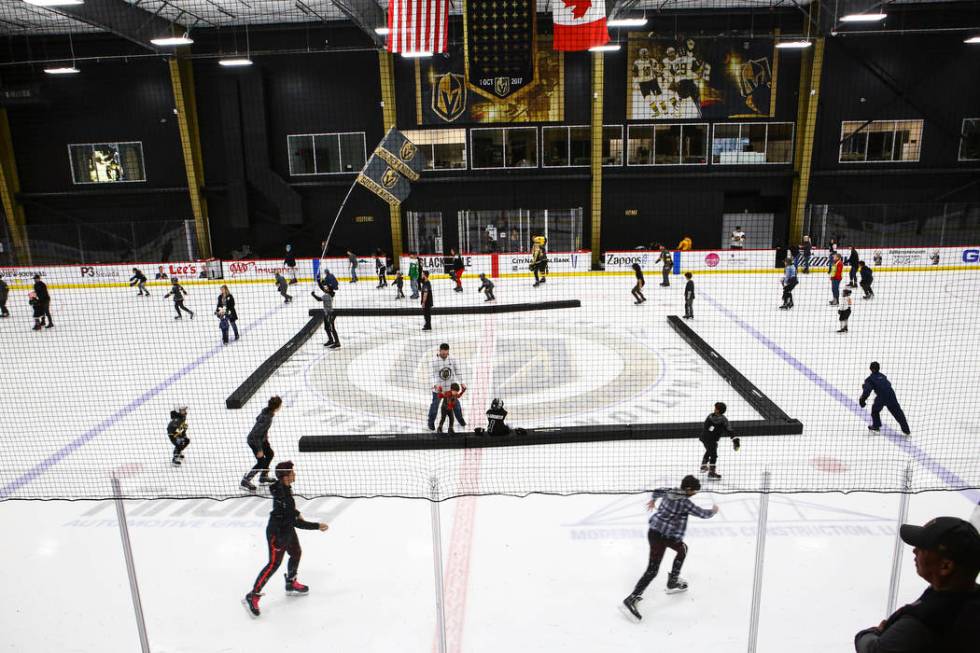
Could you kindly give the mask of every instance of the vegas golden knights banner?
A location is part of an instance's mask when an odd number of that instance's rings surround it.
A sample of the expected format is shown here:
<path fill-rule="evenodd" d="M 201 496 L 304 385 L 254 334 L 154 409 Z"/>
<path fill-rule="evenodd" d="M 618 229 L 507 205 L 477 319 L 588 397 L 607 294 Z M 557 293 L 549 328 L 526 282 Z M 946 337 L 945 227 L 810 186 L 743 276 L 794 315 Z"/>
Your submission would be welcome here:
<path fill-rule="evenodd" d="M 423 154 L 413 143 L 397 130 L 391 128 L 373 153 L 357 178 L 357 183 L 363 186 L 391 204 L 399 204 L 407 198 L 411 190 L 410 181 L 417 181 L 424 166 Z"/>
<path fill-rule="evenodd" d="M 495 99 L 507 99 L 520 94 L 535 84 L 536 0 L 464 0 L 464 29 L 466 80 L 467 86 L 474 92 L 485 97 Z"/>
<path fill-rule="evenodd" d="M 446 55 L 416 60 L 416 117 L 418 125 L 442 125 L 487 123 L 560 122 L 564 120 L 564 68 L 563 53 L 551 49 L 551 38 L 539 37 L 535 50 L 534 83 L 524 86 L 523 92 L 504 98 L 492 94 L 479 94 L 471 90 L 465 79 L 465 55 L 461 45 L 451 44 Z"/>

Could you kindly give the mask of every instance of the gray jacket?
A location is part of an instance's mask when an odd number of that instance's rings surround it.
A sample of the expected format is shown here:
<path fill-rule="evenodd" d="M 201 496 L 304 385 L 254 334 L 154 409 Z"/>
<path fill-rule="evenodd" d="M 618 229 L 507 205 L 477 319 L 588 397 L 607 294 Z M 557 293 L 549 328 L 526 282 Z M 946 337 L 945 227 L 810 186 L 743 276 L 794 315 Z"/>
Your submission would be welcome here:
<path fill-rule="evenodd" d="M 254 451 L 260 451 L 268 441 L 268 433 L 271 426 L 274 414 L 268 407 L 262 409 L 256 420 L 255 424 L 249 433 L 247 438 L 247 442 L 250 448 Z"/>

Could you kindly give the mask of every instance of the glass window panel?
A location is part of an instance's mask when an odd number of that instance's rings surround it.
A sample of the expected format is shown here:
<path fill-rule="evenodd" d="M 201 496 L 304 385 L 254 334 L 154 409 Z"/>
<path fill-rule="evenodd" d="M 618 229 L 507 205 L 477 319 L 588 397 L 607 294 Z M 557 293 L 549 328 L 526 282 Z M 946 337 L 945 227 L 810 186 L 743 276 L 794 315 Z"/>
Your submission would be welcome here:
<path fill-rule="evenodd" d="M 894 131 L 872 131 L 868 133 L 867 142 L 867 161 L 889 161 L 893 160 L 894 137 Z"/>
<path fill-rule="evenodd" d="M 340 153 L 338 135 L 334 134 L 328 134 L 324 135 L 313 135 L 316 172 L 319 174 L 336 173 L 341 172 Z"/>
<path fill-rule="evenodd" d="M 430 160 L 427 164 L 434 169 L 462 169 L 466 167 L 465 152 L 465 144 L 462 142 L 446 142 L 444 143 L 438 143 L 433 145 Z"/>
<path fill-rule="evenodd" d="M 506 160 L 506 167 L 537 167 L 537 128 L 518 128 L 506 130 L 507 146 L 505 150 Z"/>
<path fill-rule="evenodd" d="M 622 165 L 623 161 L 623 151 L 622 126 L 603 126 L 602 154 L 602 163 L 604 166 L 609 165 Z"/>
<path fill-rule="evenodd" d="M 403 132 L 407 138 L 417 145 L 426 157 L 425 169 L 432 170 L 461 169 L 466 167 L 466 129 L 433 129 L 431 130 L 407 130 Z"/>
<path fill-rule="evenodd" d="M 590 165 L 591 159 L 591 129 L 588 127 L 572 127 L 570 130 L 570 164 L 574 166 L 586 166 Z"/>
<path fill-rule="evenodd" d="M 923 125 L 923 121 L 919 120 L 910 120 L 906 121 L 895 121 L 895 128 L 894 160 L 907 161 L 918 161 L 920 152 Z"/>
<path fill-rule="evenodd" d="M 364 167 L 365 161 L 365 141 L 363 133 L 343 133 L 339 134 L 340 152 L 340 160 L 343 172 L 358 172 Z"/>
<path fill-rule="evenodd" d="M 142 146 L 140 142 L 120 143 L 74 144 L 69 146 L 69 153 L 72 169 L 73 182 L 76 184 L 131 182 L 145 181 L 145 172 L 143 159 Z"/>
<path fill-rule="evenodd" d="M 766 163 L 788 163 L 792 162 L 793 154 L 793 127 L 792 123 L 777 123 L 768 125 L 768 138 L 766 154 Z"/>
<path fill-rule="evenodd" d="M 737 163 L 741 153 L 748 143 L 741 138 L 740 124 L 714 124 L 714 134 L 712 144 L 712 162 L 716 164 L 726 164 Z"/>
<path fill-rule="evenodd" d="M 504 138 L 502 129 L 480 129 L 471 131 L 473 152 L 473 168 L 504 168 L 504 150 L 503 146 Z"/>
<path fill-rule="evenodd" d="M 695 125 L 683 125 L 682 130 L 681 153 L 681 162 L 685 164 L 705 164 L 707 161 L 707 125 L 697 124 Z"/>
<path fill-rule="evenodd" d="M 650 165 L 652 162 L 653 140 L 653 126 L 629 126 L 629 135 L 628 165 Z"/>
<path fill-rule="evenodd" d="M 744 142 L 747 137 L 748 141 L 748 148 L 744 150 L 739 159 L 739 163 L 746 164 L 756 164 L 765 162 L 766 142 L 767 125 L 760 123 L 742 123 L 741 136 Z"/>
<path fill-rule="evenodd" d="M 287 137 L 287 145 L 289 152 L 289 166 L 291 175 L 298 175 L 315 174 L 313 147 L 313 137 L 309 135 L 291 135 Z"/>
<path fill-rule="evenodd" d="M 118 143 L 119 158 L 121 162 L 122 168 L 120 172 L 120 180 L 129 181 L 145 181 L 145 174 L 142 147 L 141 143 L 135 142 L 129 143 Z"/>
<path fill-rule="evenodd" d="M 543 163 L 545 167 L 565 166 L 569 165 L 568 137 L 569 133 L 567 127 L 545 127 L 542 129 L 543 149 Z"/>
<path fill-rule="evenodd" d="M 864 161 L 867 150 L 867 141 L 868 133 L 862 131 L 846 138 L 841 145 L 840 162 L 847 162 Z"/>
<path fill-rule="evenodd" d="M 654 152 L 654 164 L 663 165 L 676 164 L 680 164 L 680 149 L 681 125 L 659 125 L 655 127 Z"/>
<path fill-rule="evenodd" d="M 959 153 L 959 160 L 968 161 L 980 160 L 980 119 L 974 118 L 972 119 L 965 119 L 963 123 Z"/>

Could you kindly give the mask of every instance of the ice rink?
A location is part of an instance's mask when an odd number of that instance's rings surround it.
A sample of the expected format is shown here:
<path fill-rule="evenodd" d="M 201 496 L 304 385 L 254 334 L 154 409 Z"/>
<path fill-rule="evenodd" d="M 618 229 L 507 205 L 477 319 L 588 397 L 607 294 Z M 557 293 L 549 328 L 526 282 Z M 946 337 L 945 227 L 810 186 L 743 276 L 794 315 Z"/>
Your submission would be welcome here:
<path fill-rule="evenodd" d="M 498 303 L 580 298 L 583 307 L 542 313 L 433 318 L 433 332 L 420 332 L 421 318 L 337 318 L 343 348 L 328 351 L 318 331 L 241 411 L 225 410 L 224 399 L 253 369 L 301 328 L 315 304 L 308 281 L 291 287 L 296 300 L 286 306 L 270 284 L 234 286 L 242 338 L 223 347 L 213 311 L 219 283 L 188 284 L 188 305 L 198 317 L 177 322 L 160 286 L 142 299 L 131 288 L 63 289 L 52 283 L 54 329 L 33 333 L 24 291 L 11 294 L 12 317 L 1 321 L 4 466 L 0 472 L 0 497 L 108 497 L 110 475 L 120 476 L 126 496 L 174 498 L 128 502 L 131 536 L 153 651 L 239 651 L 265 646 L 283 650 L 432 651 L 436 626 L 429 501 L 386 497 L 424 494 L 435 477 L 439 498 L 459 494 L 592 494 L 464 497 L 441 503 L 448 637 L 451 651 L 745 650 L 760 487 L 763 472 L 772 473 L 759 651 L 848 651 L 854 632 L 884 618 L 901 486 L 908 469 L 914 494 L 909 520 L 920 523 L 941 514 L 969 517 L 979 498 L 980 475 L 974 395 L 980 312 L 980 274 L 938 271 L 877 274 L 874 301 L 856 300 L 849 333 L 840 335 L 825 273 L 815 269 L 796 290 L 796 309 L 781 312 L 777 274 L 698 275 L 693 329 L 790 415 L 804 423 L 804 435 L 745 439 L 737 454 L 723 441 L 719 463 L 723 481 L 707 487 L 695 501 L 722 509 L 710 522 L 692 519 L 685 570 L 691 591 L 667 597 L 660 576 L 646 593 L 641 624 L 627 622 L 616 608 L 646 566 L 644 488 L 676 484 L 700 462 L 699 434 L 680 440 L 373 454 L 299 454 L 300 435 L 422 431 L 429 402 L 427 364 L 440 342 L 449 342 L 469 385 L 462 407 L 471 427 L 479 424 L 491 397 L 504 397 L 514 427 L 702 421 L 715 401 L 726 401 L 733 421 L 759 417 L 669 326 L 665 316 L 683 313 L 682 280 L 660 289 L 659 275 L 647 274 L 647 304 L 632 305 L 630 275 L 554 277 L 537 290 L 524 277 L 497 282 Z M 0 608 L 7 617 L 0 651 L 134 651 L 138 645 L 115 514 L 111 501 L 35 502 L 0 501 L 8 532 L 6 586 Z M 269 583 L 260 621 L 250 620 L 239 602 L 264 561 L 267 497 L 243 497 L 237 483 L 252 461 L 244 439 L 265 400 L 274 393 L 286 400 L 270 434 L 277 460 L 293 459 L 298 467 L 297 495 L 334 497 L 299 501 L 305 517 L 331 522 L 327 533 L 300 532 L 305 554 L 299 577 L 313 589 L 310 597 L 282 597 L 281 576 Z M 880 360 L 910 420 L 912 437 L 903 437 L 886 411 L 882 433 L 869 435 L 867 411 L 856 404 L 870 360 Z M 191 444 L 183 468 L 172 468 L 165 430 L 171 408 L 187 404 Z M 337 308 L 409 304 L 367 280 L 340 288 Z M 472 279 L 458 295 L 444 277 L 434 282 L 436 306 L 483 303 Z M 924 587 L 905 551 L 899 603 L 913 599 Z"/>

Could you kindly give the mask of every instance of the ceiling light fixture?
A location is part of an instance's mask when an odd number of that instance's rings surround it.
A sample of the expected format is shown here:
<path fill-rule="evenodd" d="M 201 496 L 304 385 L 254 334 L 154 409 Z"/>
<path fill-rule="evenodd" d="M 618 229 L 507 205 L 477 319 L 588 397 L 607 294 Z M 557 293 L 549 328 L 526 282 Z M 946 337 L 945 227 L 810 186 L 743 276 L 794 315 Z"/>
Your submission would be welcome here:
<path fill-rule="evenodd" d="M 589 48 L 589 51 L 594 52 L 612 52 L 621 50 L 621 45 L 618 43 L 610 43 L 604 45 L 596 46 Z"/>
<path fill-rule="evenodd" d="M 242 57 L 236 57 L 232 58 L 223 58 L 218 61 L 219 65 L 227 67 L 236 67 L 251 66 L 253 63 L 250 58 Z"/>
<path fill-rule="evenodd" d="M 44 71 L 47 74 L 58 75 L 71 74 L 75 74 L 80 73 L 80 70 L 73 65 L 71 66 L 55 67 L 45 68 Z"/>
<path fill-rule="evenodd" d="M 84 3 L 83 0 L 23 0 L 28 4 L 43 7 L 52 7 L 63 6 L 80 5 Z"/>
<path fill-rule="evenodd" d="M 868 13 L 866 14 L 848 14 L 841 17 L 839 22 L 846 22 L 863 23 L 878 22 L 884 20 L 887 16 L 887 14 L 881 13 Z"/>
<path fill-rule="evenodd" d="M 434 52 L 428 51 L 417 51 L 415 52 L 402 52 L 401 56 L 405 58 L 419 58 L 432 57 Z"/>
<path fill-rule="evenodd" d="M 980 35 L 976 35 L 978 36 L 973 36 L 968 38 L 964 40 L 964 43 L 971 44 L 980 44 Z"/>
<path fill-rule="evenodd" d="M 778 42 L 775 47 L 782 49 L 804 49 L 810 47 L 812 44 L 812 42 L 808 40 L 795 40 L 791 41 L 786 41 Z"/>
<path fill-rule="evenodd" d="M 387 27 L 378 27 L 374 29 L 374 31 L 377 35 L 385 36 L 389 34 L 391 30 Z"/>
<path fill-rule="evenodd" d="M 182 36 L 173 36 L 151 39 L 151 44 L 163 47 L 173 47 L 177 46 L 190 45 L 194 43 L 193 39 L 189 38 L 186 33 Z"/>
<path fill-rule="evenodd" d="M 619 18 L 608 20 L 607 23 L 607 27 L 641 27 L 647 25 L 647 19 L 644 17 L 640 18 Z"/>

